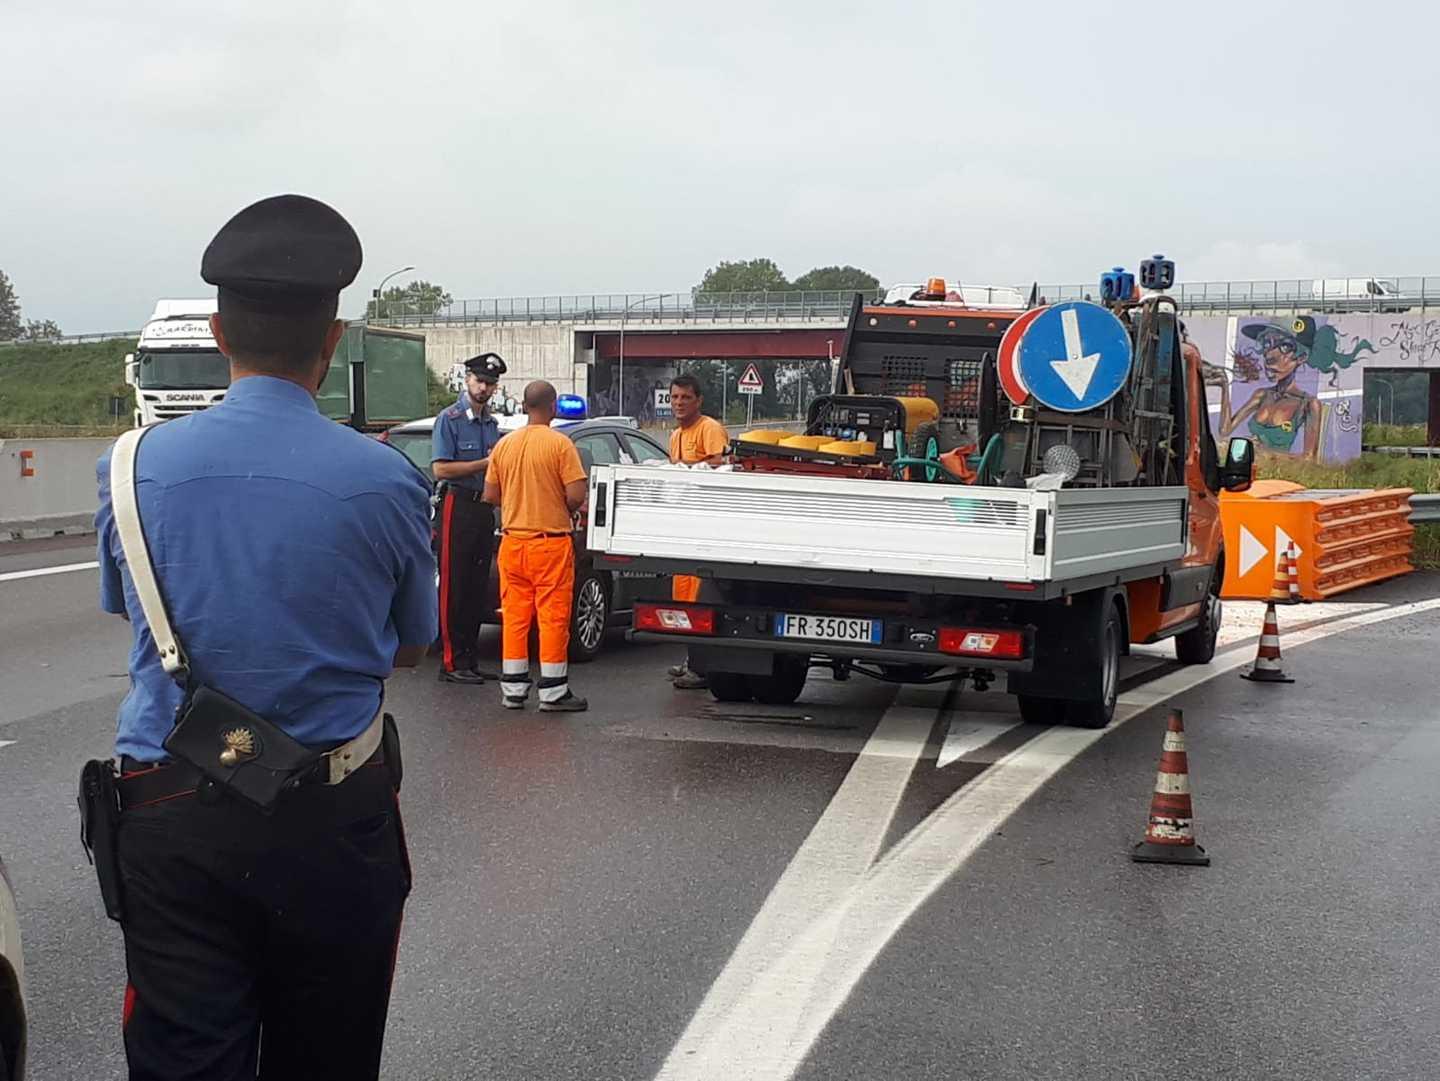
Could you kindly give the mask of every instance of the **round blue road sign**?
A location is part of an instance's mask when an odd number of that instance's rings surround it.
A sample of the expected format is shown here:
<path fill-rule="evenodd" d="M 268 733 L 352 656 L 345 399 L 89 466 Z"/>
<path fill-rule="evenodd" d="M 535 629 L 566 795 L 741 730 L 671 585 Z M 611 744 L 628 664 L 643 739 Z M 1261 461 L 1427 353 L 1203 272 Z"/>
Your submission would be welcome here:
<path fill-rule="evenodd" d="M 1063 412 L 1085 412 L 1105 404 L 1124 386 L 1131 367 L 1133 351 L 1129 335 L 1123 323 L 1112 312 L 1094 303 L 1075 301 L 1053 305 L 1031 322 L 1018 349 L 1018 363 L 1021 376 L 1038 403 Z"/>

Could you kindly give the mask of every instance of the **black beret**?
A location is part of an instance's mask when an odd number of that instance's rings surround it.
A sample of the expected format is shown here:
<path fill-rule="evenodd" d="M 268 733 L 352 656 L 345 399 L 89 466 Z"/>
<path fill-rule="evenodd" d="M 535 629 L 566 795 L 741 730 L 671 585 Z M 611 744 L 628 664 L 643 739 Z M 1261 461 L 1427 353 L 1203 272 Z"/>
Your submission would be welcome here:
<path fill-rule="evenodd" d="M 468 359 L 464 363 L 465 368 L 471 373 L 480 378 L 495 382 L 508 371 L 507 366 L 502 358 L 498 354 L 491 352 L 486 352 Z"/>
<path fill-rule="evenodd" d="M 205 281 L 237 297 L 262 304 L 308 302 L 334 296 L 355 280 L 362 263 L 362 246 L 353 228 L 337 211 L 320 201 L 294 194 L 266 198 L 240 211 L 219 230 L 202 256 L 201 275 Z"/>

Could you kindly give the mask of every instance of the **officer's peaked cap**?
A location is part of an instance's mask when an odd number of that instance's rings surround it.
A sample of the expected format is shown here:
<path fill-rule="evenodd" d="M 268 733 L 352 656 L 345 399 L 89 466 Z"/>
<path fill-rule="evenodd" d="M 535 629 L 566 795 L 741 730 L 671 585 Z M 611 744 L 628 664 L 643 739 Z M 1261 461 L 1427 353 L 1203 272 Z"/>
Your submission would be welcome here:
<path fill-rule="evenodd" d="M 507 370 L 507 366 L 503 359 L 498 354 L 491 352 L 486 352 L 465 360 L 464 365 L 467 370 L 479 378 L 495 383 Z"/>
<path fill-rule="evenodd" d="M 263 305 L 314 302 L 335 295 L 355 280 L 362 263 L 362 248 L 355 230 L 339 213 L 326 204 L 306 196 L 287 194 L 264 199 L 241 210 L 218 231 L 203 255 L 200 274 L 205 281 L 237 297 Z"/>

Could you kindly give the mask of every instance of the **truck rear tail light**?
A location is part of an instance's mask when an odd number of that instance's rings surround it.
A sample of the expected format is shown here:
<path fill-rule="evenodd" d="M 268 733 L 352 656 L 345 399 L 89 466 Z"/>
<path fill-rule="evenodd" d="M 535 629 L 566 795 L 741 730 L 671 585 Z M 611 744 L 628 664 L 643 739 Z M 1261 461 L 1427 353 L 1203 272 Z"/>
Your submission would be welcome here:
<path fill-rule="evenodd" d="M 714 634 L 715 612 L 710 608 L 685 605 L 668 606 L 642 603 L 635 606 L 635 629 L 656 632 L 707 635 Z"/>
<path fill-rule="evenodd" d="M 943 627 L 939 631 L 938 649 L 944 653 L 969 656 L 1020 659 L 1025 656 L 1025 640 L 1023 632 L 1016 630 L 1001 630 Z"/>

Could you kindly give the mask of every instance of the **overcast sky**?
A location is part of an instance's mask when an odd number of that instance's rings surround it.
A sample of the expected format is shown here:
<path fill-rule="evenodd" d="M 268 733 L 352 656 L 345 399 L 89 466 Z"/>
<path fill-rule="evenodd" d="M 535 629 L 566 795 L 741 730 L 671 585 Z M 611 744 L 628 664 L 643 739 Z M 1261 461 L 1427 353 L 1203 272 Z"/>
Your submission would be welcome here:
<path fill-rule="evenodd" d="M 156 298 L 208 295 L 197 273 L 203 248 L 228 216 L 257 198 L 293 190 L 327 200 L 355 224 L 366 263 L 341 310 L 356 315 L 379 278 L 407 263 L 460 297 L 688 289 L 717 260 L 769 256 L 793 277 L 816 265 L 853 262 L 891 283 L 939 274 L 990 283 L 1093 281 L 1101 269 L 1161 250 L 1176 260 L 1181 279 L 1440 273 L 1440 211 L 1435 197 L 1440 138 L 1440 7 L 1418 3 L 1106 3 L 1102 2 L 788 3 L 352 3 L 306 0 L 193 3 L 0 0 L 0 266 L 13 280 L 28 318 L 53 318 L 69 333 L 139 327 Z"/>

